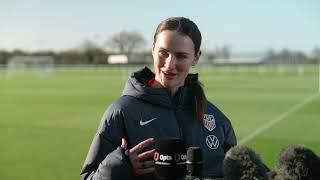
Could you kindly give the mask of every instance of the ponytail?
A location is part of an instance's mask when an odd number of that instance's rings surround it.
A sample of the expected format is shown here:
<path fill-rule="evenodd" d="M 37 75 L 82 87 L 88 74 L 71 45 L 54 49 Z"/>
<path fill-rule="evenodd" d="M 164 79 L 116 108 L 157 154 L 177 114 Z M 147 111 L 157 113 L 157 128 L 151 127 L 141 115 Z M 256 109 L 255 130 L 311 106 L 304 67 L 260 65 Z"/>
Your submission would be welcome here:
<path fill-rule="evenodd" d="M 186 86 L 190 89 L 196 112 L 195 114 L 195 118 L 200 121 L 202 121 L 205 111 L 207 103 L 207 101 L 202 85 L 202 83 L 198 81 L 198 77 L 197 74 L 190 74 L 186 79 Z"/>

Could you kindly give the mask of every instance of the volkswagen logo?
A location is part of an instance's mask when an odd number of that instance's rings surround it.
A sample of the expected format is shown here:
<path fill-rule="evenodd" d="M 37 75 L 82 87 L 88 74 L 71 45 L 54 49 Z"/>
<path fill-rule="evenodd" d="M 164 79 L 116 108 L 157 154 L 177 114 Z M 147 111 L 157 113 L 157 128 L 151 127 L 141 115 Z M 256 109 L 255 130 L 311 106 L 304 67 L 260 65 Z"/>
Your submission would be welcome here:
<path fill-rule="evenodd" d="M 219 145 L 219 141 L 217 137 L 213 135 L 210 135 L 206 137 L 206 142 L 207 146 L 211 149 L 217 149 Z"/>

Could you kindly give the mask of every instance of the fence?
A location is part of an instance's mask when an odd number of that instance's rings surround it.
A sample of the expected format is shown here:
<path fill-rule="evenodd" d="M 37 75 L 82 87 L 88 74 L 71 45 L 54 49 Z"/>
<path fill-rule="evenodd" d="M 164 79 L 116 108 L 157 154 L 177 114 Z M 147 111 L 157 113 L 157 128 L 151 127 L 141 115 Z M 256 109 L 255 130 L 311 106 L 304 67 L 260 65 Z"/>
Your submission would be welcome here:
<path fill-rule="evenodd" d="M 319 74 L 320 65 L 312 64 L 297 64 L 291 65 L 285 64 L 278 64 L 270 65 L 272 64 L 263 65 L 265 64 L 249 65 L 222 65 L 202 64 L 191 69 L 191 73 L 198 73 L 204 76 L 210 75 L 221 76 L 255 75 L 259 76 L 259 75 L 263 76 L 268 75 L 276 76 L 287 75 L 293 75 L 300 76 L 312 74 Z M 48 68 L 44 69 L 36 66 L 30 67 L 17 68 L 15 69 L 9 68 L 5 65 L 0 65 L 0 74 L 7 77 L 18 75 L 33 74 L 43 76 L 50 76 L 52 73 L 57 72 L 66 71 L 73 72 L 108 71 L 120 71 L 125 76 L 126 76 L 138 69 L 142 67 L 147 66 L 153 70 L 153 66 L 149 64 L 141 65 L 143 64 L 137 65 L 128 64 L 126 65 L 93 65 L 85 64 L 67 65 L 63 65 L 53 65 L 49 70 Z"/>

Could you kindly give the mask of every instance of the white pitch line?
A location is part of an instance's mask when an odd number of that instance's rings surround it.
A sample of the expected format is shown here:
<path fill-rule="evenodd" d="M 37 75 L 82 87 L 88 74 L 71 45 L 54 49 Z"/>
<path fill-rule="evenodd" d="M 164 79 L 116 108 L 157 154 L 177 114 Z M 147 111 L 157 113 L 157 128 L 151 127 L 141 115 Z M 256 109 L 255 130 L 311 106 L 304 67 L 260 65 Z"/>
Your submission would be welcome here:
<path fill-rule="evenodd" d="M 301 102 L 297 104 L 292 107 L 287 111 L 283 113 L 274 119 L 265 124 L 257 129 L 252 133 L 242 139 L 238 142 L 239 145 L 244 144 L 248 142 L 260 134 L 267 130 L 273 126 L 277 123 L 284 119 L 286 117 L 291 113 L 299 109 L 311 101 L 320 94 L 318 93 L 316 93 L 305 99 Z"/>

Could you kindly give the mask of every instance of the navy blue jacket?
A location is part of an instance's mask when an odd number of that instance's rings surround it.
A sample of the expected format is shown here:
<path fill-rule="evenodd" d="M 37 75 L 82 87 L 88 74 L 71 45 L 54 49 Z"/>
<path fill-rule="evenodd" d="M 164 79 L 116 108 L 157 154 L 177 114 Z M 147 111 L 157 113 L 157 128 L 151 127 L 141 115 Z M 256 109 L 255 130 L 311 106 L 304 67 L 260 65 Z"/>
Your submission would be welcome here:
<path fill-rule="evenodd" d="M 82 179 L 154 179 L 158 179 L 152 174 L 144 175 L 136 178 L 132 173 L 130 164 L 122 149 L 119 147 L 121 144 L 121 138 L 125 138 L 128 143 L 128 147 L 131 148 L 142 141 L 151 137 L 156 140 L 167 138 L 178 138 L 183 140 L 187 147 L 196 146 L 201 147 L 204 161 L 203 170 L 204 177 L 223 177 L 223 161 L 226 151 L 231 147 L 236 145 L 236 137 L 230 121 L 218 108 L 208 101 L 207 106 L 202 122 L 195 119 L 194 103 L 190 91 L 186 86 L 180 87 L 173 98 L 166 89 L 148 87 L 145 83 L 155 75 L 147 68 L 143 68 L 130 76 L 123 91 L 122 96 L 109 107 L 104 114 L 85 161 L 81 173 Z M 143 150 L 146 151 L 154 148 L 153 144 Z"/>

